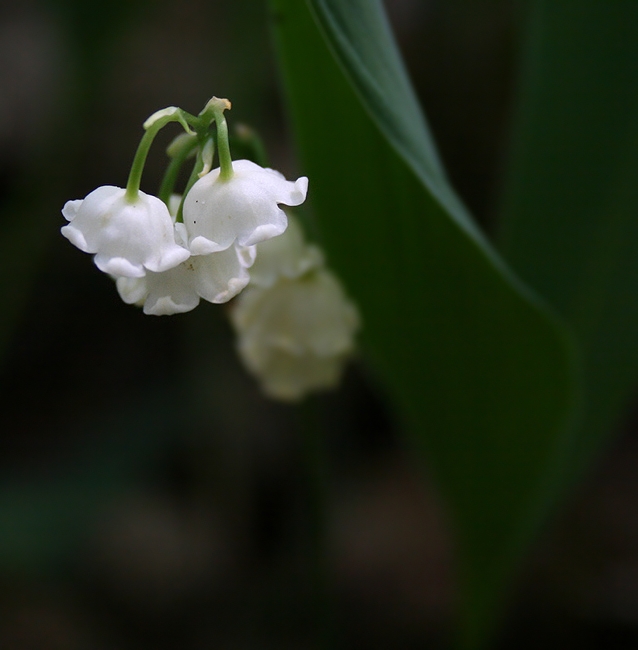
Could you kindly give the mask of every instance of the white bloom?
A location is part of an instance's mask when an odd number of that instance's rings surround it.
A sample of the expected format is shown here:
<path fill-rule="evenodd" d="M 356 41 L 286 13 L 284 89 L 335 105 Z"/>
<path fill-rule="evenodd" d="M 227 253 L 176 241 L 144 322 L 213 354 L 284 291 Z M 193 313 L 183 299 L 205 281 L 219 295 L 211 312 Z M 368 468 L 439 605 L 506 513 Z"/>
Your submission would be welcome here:
<path fill-rule="evenodd" d="M 288 215 L 288 227 L 283 234 L 268 240 L 257 245 L 257 256 L 255 262 L 250 271 L 251 284 L 268 287 L 281 277 L 290 278 L 299 277 L 311 269 L 323 265 L 323 256 L 321 250 L 313 244 L 305 244 L 302 227 L 293 215 Z"/>
<path fill-rule="evenodd" d="M 149 272 L 142 278 L 117 277 L 116 286 L 121 297 L 126 303 L 142 305 L 145 314 L 166 315 L 190 311 L 198 305 L 201 298 L 213 303 L 225 303 L 239 293 L 249 282 L 248 269 L 255 260 L 255 247 L 243 247 L 234 245 L 226 250 L 206 255 L 190 257 L 187 261 L 167 271 L 160 273 Z M 183 224 L 175 224 L 177 241 L 186 236 Z"/>
<path fill-rule="evenodd" d="M 176 243 L 172 220 L 166 205 L 156 197 L 139 192 L 137 199 L 131 203 L 125 197 L 126 189 L 110 186 L 104 186 L 96 189 L 83 200 L 68 201 L 61 212 L 70 223 L 61 229 L 62 234 L 84 252 L 96 254 L 94 260 L 99 269 L 109 274 L 133 278 L 142 278 L 147 271 L 162 272 L 179 265 L 190 257 L 190 252 Z"/>
<path fill-rule="evenodd" d="M 287 225 L 286 215 L 277 205 L 299 206 L 306 198 L 308 179 L 304 176 L 293 182 L 287 181 L 278 171 L 263 168 L 248 160 L 233 161 L 234 176 L 227 180 L 219 179 L 220 169 L 214 169 L 196 182 L 186 196 L 183 212 L 184 221 L 189 233 L 189 247 L 193 255 L 206 254 L 227 249 L 235 242 L 242 246 L 250 246 L 283 233 Z"/>
<path fill-rule="evenodd" d="M 239 335 L 238 349 L 241 357 L 248 369 L 259 378 L 266 393 L 281 400 L 298 400 L 311 391 L 333 387 L 337 384 L 345 361 L 354 348 L 354 335 L 359 326 L 357 310 L 345 295 L 336 277 L 325 268 L 318 268 L 295 279 L 281 278 L 270 287 L 251 286 L 239 296 L 230 317 Z"/>

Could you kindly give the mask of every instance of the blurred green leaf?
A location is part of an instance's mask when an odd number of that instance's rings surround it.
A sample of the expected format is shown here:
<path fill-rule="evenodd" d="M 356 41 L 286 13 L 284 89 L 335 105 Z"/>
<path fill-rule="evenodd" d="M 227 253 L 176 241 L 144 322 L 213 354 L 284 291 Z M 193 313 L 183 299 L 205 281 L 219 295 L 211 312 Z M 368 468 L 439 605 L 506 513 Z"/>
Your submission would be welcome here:
<path fill-rule="evenodd" d="M 515 129 L 513 163 L 506 192 L 503 213 L 503 251 L 516 270 L 550 302 L 574 329 L 583 351 L 585 411 L 570 461 L 576 475 L 581 473 L 612 431 L 638 380 L 638 176 L 638 3 L 632 0 L 616 0 L 591 2 L 542 0 L 534 3 L 524 61 L 522 95 Z"/>
<path fill-rule="evenodd" d="M 366 355 L 393 400 L 416 446 L 424 453 L 450 506 L 459 549 L 461 584 L 465 600 L 461 646 L 478 647 L 488 635 L 505 584 L 550 503 L 572 415 L 573 382 L 571 349 L 567 335 L 536 299 L 514 278 L 480 233 L 447 182 L 390 33 L 380 3 L 367 0 L 310 2 L 333 50 L 333 59 L 306 4 L 293 0 L 271 0 L 279 56 L 304 172 L 310 177 L 310 196 L 330 262 L 358 303 L 363 316 L 362 342 Z"/>

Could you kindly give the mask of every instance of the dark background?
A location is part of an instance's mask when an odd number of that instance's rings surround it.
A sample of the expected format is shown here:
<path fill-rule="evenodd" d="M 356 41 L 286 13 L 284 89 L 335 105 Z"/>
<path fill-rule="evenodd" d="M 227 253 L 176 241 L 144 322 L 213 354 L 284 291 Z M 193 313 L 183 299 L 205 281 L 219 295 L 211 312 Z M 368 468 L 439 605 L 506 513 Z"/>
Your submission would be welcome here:
<path fill-rule="evenodd" d="M 232 100 L 229 124 L 247 123 L 262 133 L 273 165 L 291 177 L 296 170 L 262 1 L 88 2 L 81 0 L 31 0 L 0 6 L 0 195 L 2 288 L 0 427 L 0 649 L 312 648 L 328 620 L 333 648 L 442 647 L 450 632 L 455 592 L 445 514 L 427 474 L 410 462 L 379 388 L 371 384 L 362 358 L 350 365 L 341 390 L 313 401 L 324 431 L 329 474 L 327 540 L 333 608 L 323 610 L 313 583 L 310 507 L 312 492 L 302 444 L 308 406 L 290 407 L 266 400 L 238 363 L 223 307 L 207 304 L 188 314 L 156 319 L 120 302 L 111 280 L 59 234 L 62 204 L 104 184 L 124 185 L 145 117 L 172 104 L 197 114 L 212 94 Z M 638 455 L 634 416 L 627 417 L 613 446 L 539 540 L 518 584 L 500 643 L 505 648 L 638 648 Z M 393 0 L 387 4 L 404 55 L 455 187 L 487 230 L 492 230 L 500 179 L 505 168 L 509 118 L 515 105 L 517 57 L 525 16 L 524 4 L 505 0 Z M 141 189 L 156 192 L 165 162 L 162 149 L 177 131 L 166 130 L 152 151 Z"/>

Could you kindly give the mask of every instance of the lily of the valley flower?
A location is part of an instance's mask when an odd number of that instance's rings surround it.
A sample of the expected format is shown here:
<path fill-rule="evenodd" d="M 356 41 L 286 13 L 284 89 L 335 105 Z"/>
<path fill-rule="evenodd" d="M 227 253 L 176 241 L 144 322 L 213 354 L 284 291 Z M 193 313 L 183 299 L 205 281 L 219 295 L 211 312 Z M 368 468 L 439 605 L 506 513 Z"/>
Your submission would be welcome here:
<path fill-rule="evenodd" d="M 339 381 L 345 361 L 354 349 L 354 335 L 359 325 L 357 310 L 345 295 L 336 277 L 323 267 L 296 278 L 281 278 L 270 287 L 250 286 L 241 294 L 231 314 L 232 321 L 239 334 L 238 351 L 247 368 L 260 379 L 264 392 L 273 397 L 288 401 L 298 400 L 310 392 L 335 386 Z"/>
<path fill-rule="evenodd" d="M 315 245 L 305 243 L 302 229 L 298 221 L 291 214 L 288 228 L 284 234 L 256 246 L 257 258 L 251 270 L 251 280 L 249 285 L 236 300 L 231 311 L 231 320 L 238 335 L 238 352 L 247 369 L 258 378 L 265 393 L 280 400 L 291 401 L 301 399 L 310 392 L 334 387 L 340 379 L 345 362 L 354 350 L 354 336 L 359 326 L 358 311 L 346 296 L 336 276 L 325 268 L 322 253 Z"/>
<path fill-rule="evenodd" d="M 213 303 L 225 303 L 239 293 L 249 282 L 248 270 L 254 259 L 254 247 L 245 247 L 233 246 L 226 250 L 202 256 L 194 256 L 185 262 L 163 273 L 148 272 L 143 278 L 117 277 L 116 285 L 121 298 L 128 304 L 136 304 L 143 306 L 144 314 L 165 315 L 187 312 L 197 307 L 201 298 Z"/>
<path fill-rule="evenodd" d="M 165 204 L 157 198 L 140 191 L 134 201 L 128 201 L 125 189 L 112 186 L 102 186 L 90 193 L 85 199 L 68 201 L 61 212 L 69 223 L 61 229 L 62 234 L 82 251 L 95 254 L 94 262 L 101 271 L 114 275 L 140 279 L 148 271 L 160 273 L 179 265 L 190 257 L 190 252 L 175 242 L 173 222 Z"/>
<path fill-rule="evenodd" d="M 323 265 L 324 261 L 323 255 L 319 247 L 305 242 L 302 228 L 298 220 L 291 214 L 288 218 L 288 226 L 284 234 L 261 243 L 257 247 L 258 254 L 250 272 L 250 284 L 265 287 L 270 287 L 281 278 L 293 279 L 301 276 L 310 270 Z"/>
<path fill-rule="evenodd" d="M 170 315 L 190 311 L 198 306 L 201 298 L 213 303 L 223 303 L 230 300 L 246 287 L 250 278 L 248 270 L 255 260 L 256 247 L 245 247 L 234 245 L 224 251 L 207 255 L 191 256 L 188 260 L 169 270 L 161 273 L 147 272 L 143 278 L 116 277 L 116 286 L 121 299 L 128 304 L 136 304 L 143 307 L 144 313 L 148 315 Z M 188 237 L 184 223 L 175 223 L 175 237 L 178 244 L 184 244 Z M 169 209 L 174 221 L 181 197 L 177 195 L 171 195 L 169 202 Z"/>
<path fill-rule="evenodd" d="M 248 160 L 237 160 L 232 163 L 233 175 L 227 179 L 220 177 L 220 168 L 214 169 L 196 182 L 186 196 L 183 209 L 184 222 L 189 232 L 189 248 L 194 256 L 225 250 L 236 242 L 241 246 L 250 246 L 282 234 L 287 227 L 287 217 L 278 205 L 299 206 L 306 198 L 308 182 L 306 176 L 293 181 L 288 181 L 277 171 L 262 167 Z"/>
<path fill-rule="evenodd" d="M 263 168 L 247 160 L 232 161 L 224 112 L 231 107 L 229 100 L 213 97 L 197 117 L 174 106 L 155 112 L 144 124 L 144 134 L 137 149 L 125 189 L 111 186 L 100 187 L 81 200 L 67 201 L 62 212 L 68 222 L 61 233 L 84 252 L 95 254 L 94 260 L 99 269 L 114 277 L 120 295 L 125 302 L 139 304 L 147 314 L 172 314 L 191 310 L 203 299 L 215 303 L 228 302 L 249 283 L 249 269 L 255 260 L 255 244 L 282 234 L 287 226 L 287 217 L 278 204 L 297 206 L 306 199 L 308 179 L 303 177 L 294 182 L 288 181 L 277 171 Z M 170 211 L 163 200 L 139 191 L 147 155 L 157 133 L 170 122 L 180 122 L 189 135 L 188 141 L 168 150 L 170 161 L 160 188 L 160 196 L 171 204 Z M 182 165 L 191 154 L 195 154 L 195 164 L 186 187 L 186 196 L 180 211 L 180 197 L 170 197 Z M 211 171 L 216 142 L 220 168 Z M 216 138 L 210 133 L 214 122 L 216 129 Z M 300 272 L 293 260 L 293 274 Z M 319 259 L 319 252 L 315 250 L 313 259 Z"/>

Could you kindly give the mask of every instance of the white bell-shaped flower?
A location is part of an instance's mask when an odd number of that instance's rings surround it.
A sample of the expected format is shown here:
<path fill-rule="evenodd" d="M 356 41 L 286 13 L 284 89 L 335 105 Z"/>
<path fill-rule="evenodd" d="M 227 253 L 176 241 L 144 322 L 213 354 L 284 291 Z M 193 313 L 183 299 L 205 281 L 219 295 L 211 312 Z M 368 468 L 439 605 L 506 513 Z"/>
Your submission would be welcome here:
<path fill-rule="evenodd" d="M 311 353 L 299 355 L 273 347 L 261 347 L 253 348 L 245 341 L 240 341 L 238 350 L 248 369 L 260 380 L 263 392 L 270 397 L 281 401 L 290 402 L 299 401 L 310 393 L 336 387 L 340 381 L 346 357 L 342 355 L 323 357 Z"/>
<path fill-rule="evenodd" d="M 300 223 L 294 215 L 288 214 L 288 227 L 284 233 L 261 243 L 257 245 L 257 256 L 250 272 L 251 284 L 266 287 L 272 286 L 280 277 L 292 279 L 301 276 L 311 269 L 323 265 L 323 255 L 320 249 L 315 245 L 306 243 Z"/>
<path fill-rule="evenodd" d="M 261 382 L 265 392 L 275 398 L 292 401 L 302 398 L 309 392 L 332 387 L 337 384 L 345 361 L 354 348 L 354 335 L 360 325 L 357 310 L 345 295 L 337 278 L 325 268 L 317 268 L 304 275 L 293 279 L 281 278 L 269 287 L 250 286 L 238 297 L 231 315 L 232 323 L 239 335 L 238 346 L 239 353 L 246 366 Z"/>
<path fill-rule="evenodd" d="M 295 181 L 288 181 L 277 171 L 259 166 L 249 160 L 237 160 L 232 162 L 234 174 L 227 180 L 220 178 L 220 168 L 214 169 L 197 181 L 185 197 L 183 212 L 184 221 L 189 233 L 189 248 L 194 256 L 225 250 L 236 242 L 243 247 L 253 245 L 283 233 L 287 225 L 287 217 L 278 204 L 297 206 L 304 202 L 307 193 L 308 179 L 304 176 Z"/>
<path fill-rule="evenodd" d="M 90 193 L 85 199 L 68 201 L 61 212 L 70 223 L 61 229 L 62 234 L 84 252 L 95 254 L 94 262 L 101 271 L 114 275 L 140 279 L 148 270 L 159 274 L 178 265 L 190 257 L 190 252 L 175 242 L 173 222 L 165 204 L 156 197 L 139 192 L 135 201 L 131 202 L 126 198 L 126 189 L 111 186 L 102 186 Z"/>
<path fill-rule="evenodd" d="M 145 314 L 160 315 L 168 315 L 190 311 L 198 305 L 201 298 L 213 303 L 225 303 L 239 293 L 250 281 L 248 270 L 255 258 L 255 247 L 244 247 L 233 245 L 227 250 L 200 256 L 192 256 L 185 262 L 162 273 L 147 272 L 143 278 L 117 277 L 116 285 L 121 298 L 127 303 L 142 306 Z M 175 224 L 177 242 L 182 241 L 185 236 L 184 224 Z"/>

